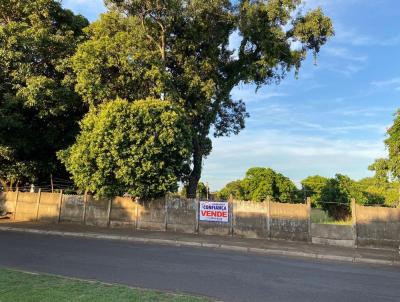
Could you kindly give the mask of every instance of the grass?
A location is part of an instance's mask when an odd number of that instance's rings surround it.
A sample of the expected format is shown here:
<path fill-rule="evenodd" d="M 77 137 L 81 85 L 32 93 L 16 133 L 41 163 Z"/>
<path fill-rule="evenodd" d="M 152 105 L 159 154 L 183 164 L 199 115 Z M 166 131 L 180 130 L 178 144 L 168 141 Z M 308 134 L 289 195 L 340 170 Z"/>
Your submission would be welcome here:
<path fill-rule="evenodd" d="M 353 221 L 349 220 L 339 220 L 341 221 L 335 220 L 329 216 L 326 212 L 321 209 L 314 208 L 312 209 L 311 210 L 311 219 L 312 223 L 328 224 L 347 225 L 351 225 Z"/>
<path fill-rule="evenodd" d="M 195 297 L 184 295 L 132 288 L 126 286 L 105 284 L 99 282 L 79 280 L 54 276 L 43 274 L 34 274 L 4 269 L 0 269 L 0 301 L 3 302 L 32 302 L 37 301 L 46 302 L 79 301 L 108 302 L 112 301 L 147 302 L 202 302 L 211 301 L 204 298 Z"/>

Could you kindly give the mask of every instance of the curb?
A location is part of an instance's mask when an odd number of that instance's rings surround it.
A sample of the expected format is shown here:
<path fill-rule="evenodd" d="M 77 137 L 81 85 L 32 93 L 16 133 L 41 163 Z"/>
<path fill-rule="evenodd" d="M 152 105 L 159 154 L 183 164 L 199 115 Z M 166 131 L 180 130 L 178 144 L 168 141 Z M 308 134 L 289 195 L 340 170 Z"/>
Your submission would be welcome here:
<path fill-rule="evenodd" d="M 308 258 L 320 260 L 324 260 L 355 263 L 395 266 L 400 266 L 400 261 L 358 257 L 356 256 L 344 256 L 324 254 L 290 251 L 285 250 L 269 249 L 247 247 L 231 245 L 190 241 L 184 241 L 164 239 L 146 238 L 127 236 L 109 235 L 98 233 L 82 233 L 78 232 L 56 231 L 43 230 L 27 228 L 20 228 L 0 226 L 0 231 L 10 231 L 15 232 L 36 234 L 53 235 L 67 237 L 113 240 L 141 243 L 144 244 L 157 244 L 175 246 L 200 247 L 216 249 L 220 250 L 268 255 L 295 257 Z"/>

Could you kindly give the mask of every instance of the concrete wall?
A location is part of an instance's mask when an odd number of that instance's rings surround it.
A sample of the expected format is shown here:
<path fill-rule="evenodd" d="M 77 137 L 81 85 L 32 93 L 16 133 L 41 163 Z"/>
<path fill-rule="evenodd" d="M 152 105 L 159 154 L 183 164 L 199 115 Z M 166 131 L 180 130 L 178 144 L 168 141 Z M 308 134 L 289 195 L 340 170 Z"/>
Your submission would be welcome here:
<path fill-rule="evenodd" d="M 98 199 L 92 196 L 88 195 L 87 200 L 87 204 L 85 222 L 87 225 L 104 226 L 108 226 L 110 221 L 109 218 L 109 213 L 112 199 Z"/>
<path fill-rule="evenodd" d="M 179 198 L 167 198 L 167 231 L 179 232 L 188 233 L 195 233 L 197 224 L 196 221 L 197 208 L 198 204 L 195 199 L 183 199 Z"/>
<path fill-rule="evenodd" d="M 356 205 L 355 210 L 356 223 L 357 241 L 358 246 L 386 247 L 391 248 L 398 248 L 400 243 L 400 208 L 368 207 Z"/>
<path fill-rule="evenodd" d="M 115 197 L 113 200 L 110 215 L 110 227 L 117 227 L 136 228 L 139 205 L 132 198 L 126 197 Z"/>
<path fill-rule="evenodd" d="M 36 194 L 29 193 L 23 192 L 19 192 L 18 195 L 18 201 L 17 205 L 16 210 L 15 220 L 19 221 L 36 220 L 37 215 L 38 199 L 38 195 Z"/>
<path fill-rule="evenodd" d="M 17 194 L 16 192 L 4 192 L 0 193 L 0 206 L 4 211 L 9 212 L 14 212 L 15 208 L 15 202 Z"/>
<path fill-rule="evenodd" d="M 213 235 L 231 235 L 249 238 L 265 238 L 308 241 L 312 238 L 313 243 L 318 243 L 351 246 L 365 246 L 398 248 L 400 241 L 400 209 L 377 207 L 366 207 L 352 204 L 353 212 L 353 226 L 315 224 L 311 225 L 310 220 L 310 204 L 289 204 L 270 202 L 259 203 L 246 201 L 231 201 L 229 209 L 229 223 L 221 223 L 197 221 L 198 209 L 198 201 L 171 197 L 156 200 L 136 201 L 130 198 L 117 197 L 113 199 L 97 199 L 92 196 L 65 195 L 58 193 L 44 193 L 8 192 L 0 194 L 0 207 L 13 214 L 9 216 L 17 221 L 36 221 L 84 223 L 90 225 L 120 227 L 189 233 L 195 233 Z"/>
<path fill-rule="evenodd" d="M 262 202 L 240 201 L 233 201 L 233 227 L 234 235 L 237 236 L 249 238 L 269 238 L 268 215 L 268 202 Z"/>
<path fill-rule="evenodd" d="M 312 243 L 321 244 L 341 246 L 350 247 L 355 247 L 354 232 L 354 228 L 350 225 L 345 225 L 323 224 L 319 224 L 313 223 L 311 229 L 312 239 Z"/>
<path fill-rule="evenodd" d="M 71 222 L 77 222 L 82 223 L 84 219 L 85 201 L 85 197 L 82 195 L 64 195 L 63 193 L 62 199 L 60 219 L 60 221 Z"/>
<path fill-rule="evenodd" d="M 56 193 L 19 193 L 18 196 L 16 219 L 28 221 L 36 220 L 43 221 L 84 223 L 90 225 L 120 227 L 189 233 L 196 233 L 210 235 L 232 235 L 250 238 L 274 238 L 296 240 L 306 240 L 307 227 L 303 225 L 307 220 L 304 216 L 307 212 L 307 205 L 296 205 L 272 203 L 258 203 L 247 201 L 235 201 L 230 203 L 229 210 L 229 223 L 222 223 L 197 221 L 199 203 L 195 200 L 169 197 L 156 200 L 136 201 L 130 198 L 117 197 L 113 199 L 97 199 L 92 196 L 67 195 Z M 14 212 L 16 192 L 2 194 L 1 202 L 9 208 L 10 212 Z"/>
<path fill-rule="evenodd" d="M 166 230 L 166 202 L 164 197 L 163 199 L 147 200 L 139 200 L 138 217 L 138 221 L 137 225 L 138 229 L 149 230 L 158 230 L 156 231 Z"/>
<path fill-rule="evenodd" d="M 291 240 L 298 241 L 309 241 L 310 214 L 310 210 L 309 205 L 305 204 L 292 204 L 271 202 L 270 209 L 270 226 L 271 238 Z"/>
<path fill-rule="evenodd" d="M 40 193 L 40 200 L 38 214 L 38 220 L 41 221 L 54 222 L 58 222 L 59 218 L 60 209 L 61 201 L 62 194 L 58 193 L 49 193 Z M 24 193 L 27 194 L 31 194 L 33 199 L 37 198 L 38 193 Z M 17 218 L 18 216 L 18 206 L 17 208 Z M 18 205 L 20 203 L 18 197 Z"/>

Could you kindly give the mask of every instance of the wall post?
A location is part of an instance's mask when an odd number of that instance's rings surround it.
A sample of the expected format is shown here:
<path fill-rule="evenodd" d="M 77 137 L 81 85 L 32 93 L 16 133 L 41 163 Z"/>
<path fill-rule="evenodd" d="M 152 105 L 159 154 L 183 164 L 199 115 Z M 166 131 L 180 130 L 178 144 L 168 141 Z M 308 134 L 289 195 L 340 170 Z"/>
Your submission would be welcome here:
<path fill-rule="evenodd" d="M 107 227 L 110 227 L 110 218 L 111 214 L 112 204 L 113 199 L 111 198 L 109 198 L 107 213 Z"/>
<path fill-rule="evenodd" d="M 14 208 L 13 219 L 15 222 L 16 218 L 17 204 L 18 202 L 19 190 L 17 186 L 16 192 L 15 203 Z"/>
<path fill-rule="evenodd" d="M 58 205 L 58 211 L 59 209 L 58 218 L 58 223 L 60 223 L 61 219 L 62 204 L 62 200 L 63 192 L 61 189 L 60 194 Z"/>
<path fill-rule="evenodd" d="M 165 197 L 165 207 L 164 205 L 165 211 L 165 231 L 167 231 L 168 225 L 168 194 L 166 194 Z"/>
<path fill-rule="evenodd" d="M 135 217 L 136 215 L 135 220 L 135 228 L 137 231 L 138 227 L 139 211 L 139 204 L 138 199 L 139 198 L 135 197 L 136 208 Z"/>
<path fill-rule="evenodd" d="M 195 201 L 196 211 L 196 216 L 195 233 L 198 234 L 199 232 L 199 210 L 200 204 L 198 198 L 195 198 L 194 203 Z"/>
<path fill-rule="evenodd" d="M 38 193 L 36 208 L 36 221 L 40 220 L 39 219 L 39 209 L 40 205 L 41 193 L 41 188 L 39 188 Z"/>
<path fill-rule="evenodd" d="M 228 209 L 229 211 L 228 212 L 230 215 L 230 233 L 232 237 L 234 234 L 234 205 L 232 193 L 229 198 L 228 205 L 229 208 Z"/>
<path fill-rule="evenodd" d="M 82 220 L 83 224 L 86 224 L 86 213 L 87 209 L 88 197 L 87 190 L 85 190 L 84 195 L 84 200 L 83 211 L 83 215 Z"/>
<path fill-rule="evenodd" d="M 353 234 L 353 238 L 355 247 L 357 247 L 357 219 L 356 206 L 356 202 L 355 198 L 352 198 L 351 201 L 351 208 L 352 220 Z"/>
<path fill-rule="evenodd" d="M 311 212 L 311 198 L 309 197 L 308 196 L 306 200 L 307 208 L 308 224 L 308 242 L 312 242 L 311 225 L 312 227 Z"/>
<path fill-rule="evenodd" d="M 267 230 L 268 237 L 271 241 L 272 236 L 271 227 L 271 200 L 269 196 L 267 198 L 267 218 L 266 216 Z"/>

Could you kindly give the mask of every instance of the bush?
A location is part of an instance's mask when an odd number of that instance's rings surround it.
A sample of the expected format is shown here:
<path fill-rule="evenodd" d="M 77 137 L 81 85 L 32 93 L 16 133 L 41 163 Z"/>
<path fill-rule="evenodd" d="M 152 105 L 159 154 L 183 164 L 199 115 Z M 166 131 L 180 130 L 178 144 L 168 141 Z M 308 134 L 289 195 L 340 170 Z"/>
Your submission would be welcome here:
<path fill-rule="evenodd" d="M 75 143 L 69 149 L 59 152 L 58 156 L 72 175 L 73 180 L 78 187 L 100 195 L 108 196 L 128 193 L 134 196 L 147 198 L 160 196 L 170 191 L 177 191 L 177 183 L 189 170 L 191 139 L 181 109 L 171 102 L 152 99 L 141 100 L 130 103 L 126 100 L 118 99 L 103 104 L 97 109 L 92 109 L 81 122 L 81 131 Z"/>

